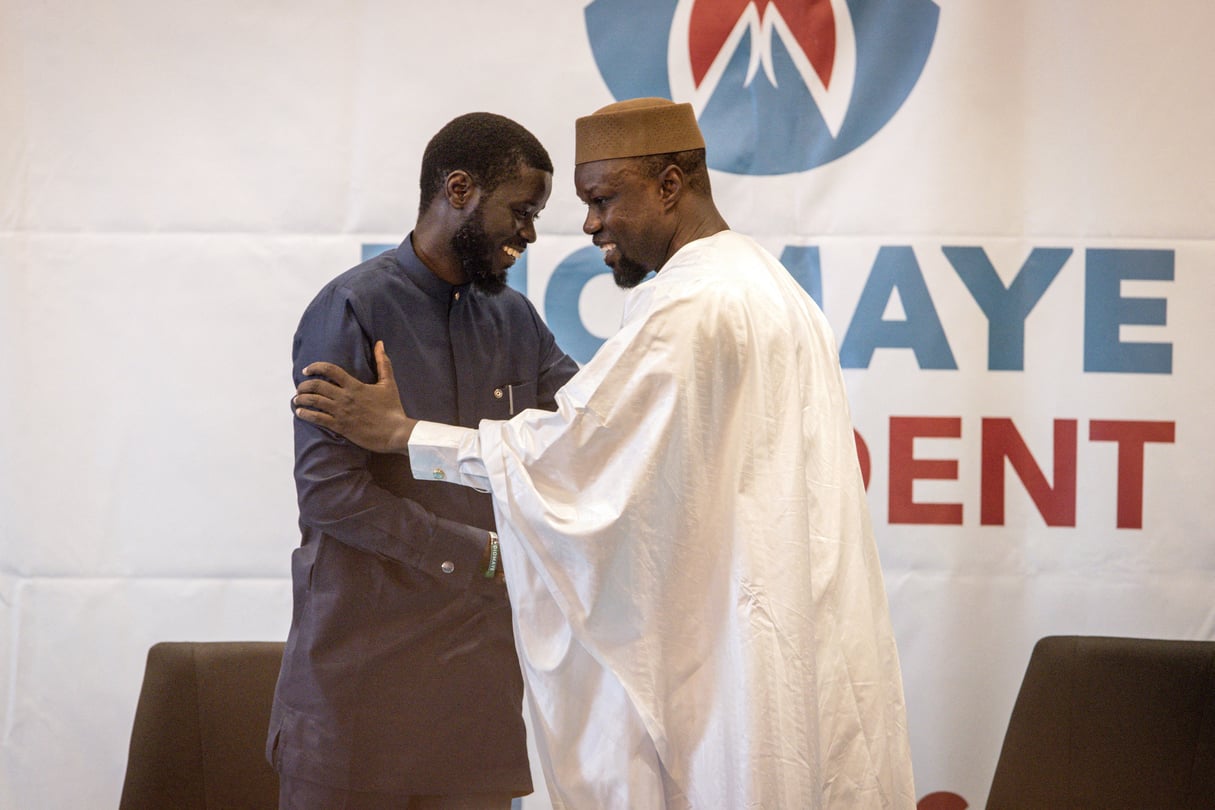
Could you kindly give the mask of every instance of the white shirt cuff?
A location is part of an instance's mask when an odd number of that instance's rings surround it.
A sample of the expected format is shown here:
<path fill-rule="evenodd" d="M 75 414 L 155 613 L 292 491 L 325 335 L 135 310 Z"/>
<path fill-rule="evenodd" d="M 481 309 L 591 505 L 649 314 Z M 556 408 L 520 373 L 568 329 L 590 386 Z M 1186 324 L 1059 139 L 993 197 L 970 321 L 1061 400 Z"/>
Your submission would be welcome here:
<path fill-rule="evenodd" d="M 409 455 L 412 474 L 415 479 L 443 481 L 469 486 L 482 491 L 488 491 L 488 478 L 478 456 L 479 444 L 477 430 L 424 421 L 419 421 L 415 426 L 409 442 Z"/>

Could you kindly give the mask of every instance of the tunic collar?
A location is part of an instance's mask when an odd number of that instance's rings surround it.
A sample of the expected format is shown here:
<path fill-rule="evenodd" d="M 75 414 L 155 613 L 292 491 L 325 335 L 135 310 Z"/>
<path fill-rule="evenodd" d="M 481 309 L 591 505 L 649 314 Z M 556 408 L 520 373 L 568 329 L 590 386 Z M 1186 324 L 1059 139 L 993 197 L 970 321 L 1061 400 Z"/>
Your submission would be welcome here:
<path fill-rule="evenodd" d="M 452 285 L 437 276 L 418 258 L 412 244 L 412 232 L 410 232 L 395 251 L 396 263 L 406 277 L 428 296 L 438 301 L 451 301 L 457 293 L 462 297 L 470 292 L 471 283 Z"/>

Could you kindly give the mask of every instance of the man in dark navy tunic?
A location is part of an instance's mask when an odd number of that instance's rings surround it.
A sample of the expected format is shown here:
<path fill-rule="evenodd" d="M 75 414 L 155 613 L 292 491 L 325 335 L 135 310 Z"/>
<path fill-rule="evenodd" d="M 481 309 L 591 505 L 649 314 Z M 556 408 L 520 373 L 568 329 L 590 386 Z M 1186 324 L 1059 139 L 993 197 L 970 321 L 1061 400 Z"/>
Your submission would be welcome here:
<path fill-rule="evenodd" d="M 503 808 L 532 788 L 521 709 L 523 684 L 512 638 L 510 609 L 497 555 L 491 498 L 473 490 L 413 479 L 406 456 L 371 453 L 297 418 L 295 471 L 303 541 L 292 557 L 294 609 L 267 740 L 267 754 L 280 775 L 280 808 Z M 406 410 L 423 418 L 475 427 L 482 418 L 502 419 L 529 407 L 554 409 L 554 394 L 576 370 L 526 297 L 505 285 L 508 269 L 536 236 L 534 221 L 551 193 L 552 161 L 536 137 L 515 122 L 486 112 L 456 118 L 433 137 L 422 158 L 420 218 L 400 246 L 347 271 L 326 285 L 307 308 L 295 336 L 293 358 L 296 384 L 305 366 L 319 359 L 339 364 L 368 381 L 375 378 L 374 344 L 381 340 L 393 359 Z"/>

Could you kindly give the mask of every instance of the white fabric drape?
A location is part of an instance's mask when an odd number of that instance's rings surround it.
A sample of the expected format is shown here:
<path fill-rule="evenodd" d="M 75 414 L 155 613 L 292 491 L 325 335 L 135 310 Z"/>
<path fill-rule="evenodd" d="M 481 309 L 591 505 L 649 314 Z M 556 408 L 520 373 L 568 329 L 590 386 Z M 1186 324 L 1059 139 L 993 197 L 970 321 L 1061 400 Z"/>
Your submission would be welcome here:
<path fill-rule="evenodd" d="M 911 807 L 914 801 L 899 670 L 833 337 L 822 314 L 773 257 L 748 238 L 728 231 L 688 244 L 627 300 L 623 327 L 560 393 L 557 413 L 526 412 L 510 422 L 484 421 L 478 432 L 420 424 L 409 449 L 416 476 L 446 478 L 493 491 L 535 727 L 554 802 L 581 807 L 749 807 Z"/>

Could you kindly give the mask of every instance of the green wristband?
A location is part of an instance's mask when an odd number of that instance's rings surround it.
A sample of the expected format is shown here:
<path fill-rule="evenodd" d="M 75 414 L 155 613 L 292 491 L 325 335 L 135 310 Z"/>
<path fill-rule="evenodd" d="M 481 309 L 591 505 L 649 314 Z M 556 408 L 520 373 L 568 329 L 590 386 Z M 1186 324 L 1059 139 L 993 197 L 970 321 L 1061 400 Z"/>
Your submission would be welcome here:
<path fill-rule="evenodd" d="M 497 533 L 490 531 L 490 558 L 488 566 L 484 574 L 484 578 L 494 578 L 496 574 L 499 560 L 499 545 Z"/>

